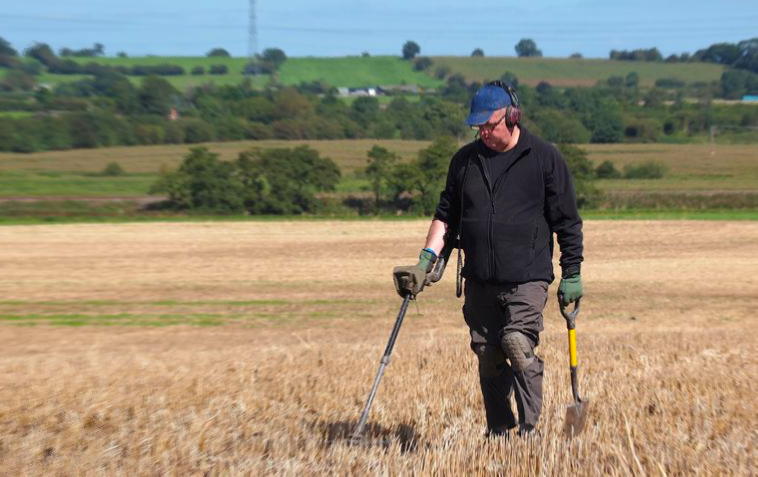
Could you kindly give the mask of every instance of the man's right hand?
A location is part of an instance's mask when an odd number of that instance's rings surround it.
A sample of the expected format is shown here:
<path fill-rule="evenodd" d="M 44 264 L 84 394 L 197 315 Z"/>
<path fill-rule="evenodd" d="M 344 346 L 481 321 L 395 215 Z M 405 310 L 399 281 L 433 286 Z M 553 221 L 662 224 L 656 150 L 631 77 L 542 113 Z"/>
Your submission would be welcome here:
<path fill-rule="evenodd" d="M 419 261 L 416 265 L 395 267 L 393 271 L 393 277 L 396 289 L 401 298 L 407 295 L 415 295 L 419 293 L 423 290 L 425 283 L 427 274 L 432 270 L 437 258 L 436 254 L 429 249 L 425 249 L 420 252 Z"/>

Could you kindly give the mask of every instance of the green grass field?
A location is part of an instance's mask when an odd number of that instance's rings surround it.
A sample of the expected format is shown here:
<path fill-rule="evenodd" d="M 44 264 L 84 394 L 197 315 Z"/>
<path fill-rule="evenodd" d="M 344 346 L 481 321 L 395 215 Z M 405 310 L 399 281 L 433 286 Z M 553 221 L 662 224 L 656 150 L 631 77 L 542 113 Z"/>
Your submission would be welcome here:
<path fill-rule="evenodd" d="M 640 76 L 642 86 L 652 86 L 657 78 L 672 77 L 690 82 L 718 80 L 724 70 L 722 66 L 704 63 L 673 64 L 646 62 L 628 62 L 593 59 L 491 57 L 476 58 L 468 57 L 432 57 L 433 65 L 428 72 L 433 73 L 439 66 L 447 66 L 455 73 L 460 73 L 470 80 L 479 81 L 498 78 L 506 71 L 514 72 L 522 83 L 535 85 L 541 81 L 547 81 L 556 86 L 590 86 L 613 75 L 625 76 L 635 70 Z M 323 80 L 332 86 L 357 87 L 361 86 L 414 84 L 424 87 L 438 87 L 442 82 L 425 73 L 413 71 L 412 63 L 393 56 L 373 56 L 375 57 L 290 58 L 283 64 L 277 80 L 286 85 L 297 84 L 303 81 Z M 100 64 L 117 66 L 172 64 L 184 67 L 188 74 L 181 76 L 166 77 L 172 84 L 181 89 L 206 83 L 223 84 L 237 84 L 245 78 L 242 72 L 247 58 L 201 57 L 150 57 L 126 58 L 73 58 L 79 62 L 85 64 L 93 61 Z M 207 71 L 212 64 L 224 64 L 230 69 L 227 75 L 211 75 L 193 76 L 188 73 L 194 66 L 203 66 Z M 44 74 L 39 77 L 39 82 L 53 84 L 81 79 L 83 75 L 56 75 Z M 264 86 L 268 80 L 268 76 L 260 76 L 253 81 L 256 86 Z M 131 77 L 135 83 L 141 82 L 141 77 Z M 0 68 L 0 79 L 5 75 L 4 69 Z"/>
<path fill-rule="evenodd" d="M 286 85 L 291 85 L 306 81 L 322 80 L 335 87 L 350 87 L 411 84 L 426 87 L 436 87 L 443 83 L 421 72 L 413 71 L 412 64 L 397 57 L 383 56 L 375 57 L 291 58 L 286 61 L 278 74 L 278 81 Z M 154 65 L 167 64 L 182 66 L 188 73 L 182 76 L 165 76 L 167 80 L 180 89 L 207 83 L 222 84 L 238 84 L 246 78 L 243 71 L 247 58 L 199 57 L 135 57 L 131 58 L 72 58 L 82 64 L 93 62 L 100 64 L 114 66 Z M 37 79 L 41 83 L 54 84 L 78 80 L 87 75 L 61 75 L 43 74 Z M 228 67 L 230 73 L 223 75 L 211 75 L 207 73 L 211 65 L 223 64 Z M 263 87 L 269 80 L 269 76 L 260 76 L 253 79 L 255 86 Z M 196 66 L 203 66 L 206 71 L 206 75 L 194 76 L 189 73 Z M 142 78 L 131 76 L 132 82 L 139 83 Z M 5 69 L 0 68 L 0 79 L 5 75 Z"/>
<path fill-rule="evenodd" d="M 430 71 L 434 71 L 438 66 L 448 66 L 452 72 L 461 74 L 469 80 L 483 81 L 499 78 L 504 72 L 509 71 L 515 74 L 521 83 L 535 85 L 544 80 L 555 86 L 592 86 L 599 80 L 604 80 L 612 76 L 625 76 L 633 71 L 639 73 L 641 86 L 652 86 L 656 79 L 667 77 L 682 79 L 689 83 L 700 81 L 710 82 L 719 79 L 725 68 L 719 65 L 704 63 L 691 63 L 675 64 L 648 62 L 630 62 L 595 59 L 490 57 L 433 57 L 434 64 Z"/>

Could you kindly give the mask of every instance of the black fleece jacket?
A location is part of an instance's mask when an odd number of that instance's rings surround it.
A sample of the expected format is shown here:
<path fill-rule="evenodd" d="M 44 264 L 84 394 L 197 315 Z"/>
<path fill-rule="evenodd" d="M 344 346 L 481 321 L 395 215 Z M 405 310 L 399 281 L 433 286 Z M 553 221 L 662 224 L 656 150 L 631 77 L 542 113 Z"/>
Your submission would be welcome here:
<path fill-rule="evenodd" d="M 500 177 L 491 177 L 483 155 L 489 149 L 479 140 L 467 144 L 454 155 L 449 166 L 446 185 L 441 194 L 435 216 L 459 234 L 466 261 L 462 274 L 466 278 L 495 283 L 522 283 L 535 280 L 553 281 L 553 233 L 556 234 L 561 253 L 560 262 L 564 277 L 579 273 L 583 255 L 582 220 L 578 212 L 572 178 L 565 160 L 553 145 L 535 136 L 522 127 L 518 143 L 511 154 L 496 159 L 509 161 Z"/>

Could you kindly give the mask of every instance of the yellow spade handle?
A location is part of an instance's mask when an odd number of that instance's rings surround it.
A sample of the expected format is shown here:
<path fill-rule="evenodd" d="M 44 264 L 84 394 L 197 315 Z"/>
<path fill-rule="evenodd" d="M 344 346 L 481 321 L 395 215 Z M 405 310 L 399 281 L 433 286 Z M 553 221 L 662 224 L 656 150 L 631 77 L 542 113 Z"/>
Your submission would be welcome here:
<path fill-rule="evenodd" d="M 573 368 L 577 367 L 578 363 L 577 355 L 576 334 L 575 329 L 569 329 L 568 332 L 569 346 L 570 362 L 570 366 Z"/>

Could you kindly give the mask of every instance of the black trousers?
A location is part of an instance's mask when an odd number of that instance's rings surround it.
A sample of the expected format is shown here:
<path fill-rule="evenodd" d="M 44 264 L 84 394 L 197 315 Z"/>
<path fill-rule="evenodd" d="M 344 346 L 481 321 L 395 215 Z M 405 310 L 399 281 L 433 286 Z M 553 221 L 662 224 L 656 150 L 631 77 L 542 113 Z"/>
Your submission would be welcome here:
<path fill-rule="evenodd" d="M 532 430 L 536 425 L 541 411 L 544 362 L 538 355 L 527 368 L 518 373 L 512 369 L 501 346 L 502 335 L 512 332 L 520 332 L 526 336 L 534 348 L 539 344 L 539 334 L 543 329 L 543 312 L 547 299 L 548 282 L 536 281 L 518 284 L 491 284 L 467 279 L 465 289 L 464 318 L 470 330 L 471 348 L 478 356 L 480 384 L 486 413 L 488 429 L 493 432 L 501 432 L 519 425 L 522 431 Z M 514 393 L 519 421 L 513 414 L 510 401 Z"/>

